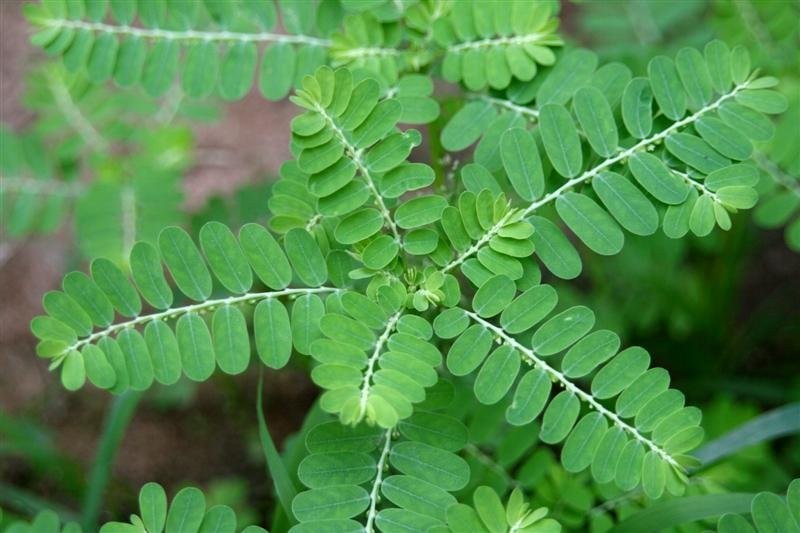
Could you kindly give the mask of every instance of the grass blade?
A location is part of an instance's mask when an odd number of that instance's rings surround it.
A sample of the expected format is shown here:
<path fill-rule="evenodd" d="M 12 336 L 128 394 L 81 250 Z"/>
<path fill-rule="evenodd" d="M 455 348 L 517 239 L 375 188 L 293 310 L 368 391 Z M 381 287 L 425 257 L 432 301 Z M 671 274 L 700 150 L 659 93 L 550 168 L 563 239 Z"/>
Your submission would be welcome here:
<path fill-rule="evenodd" d="M 745 514 L 750 512 L 751 503 L 756 494 L 742 493 L 727 493 L 684 497 L 658 502 L 647 508 L 630 516 L 611 529 L 608 533 L 636 533 L 644 531 L 656 532 L 686 523 L 708 518 L 713 518 L 727 513 L 740 514 Z"/>
<path fill-rule="evenodd" d="M 142 396 L 140 392 L 128 391 L 114 397 L 104 422 L 103 430 L 94 461 L 89 476 L 81 514 L 81 522 L 84 530 L 91 531 L 96 530 L 97 521 L 103 502 L 103 497 L 110 475 L 116 453 L 128 426 L 134 414 L 138 403 Z"/>
<path fill-rule="evenodd" d="M 279 501 L 290 522 L 295 525 L 296 520 L 291 510 L 291 503 L 297 493 L 296 489 L 288 473 L 285 465 L 270 435 L 264 415 L 262 403 L 263 383 L 263 371 L 259 378 L 257 397 L 257 411 L 260 441 L 266 461 L 268 475 L 272 478 Z"/>
<path fill-rule="evenodd" d="M 783 406 L 763 414 L 749 421 L 701 447 L 694 454 L 706 467 L 725 457 L 735 454 L 740 450 L 758 443 L 767 441 L 787 435 L 800 432 L 800 402 Z"/>

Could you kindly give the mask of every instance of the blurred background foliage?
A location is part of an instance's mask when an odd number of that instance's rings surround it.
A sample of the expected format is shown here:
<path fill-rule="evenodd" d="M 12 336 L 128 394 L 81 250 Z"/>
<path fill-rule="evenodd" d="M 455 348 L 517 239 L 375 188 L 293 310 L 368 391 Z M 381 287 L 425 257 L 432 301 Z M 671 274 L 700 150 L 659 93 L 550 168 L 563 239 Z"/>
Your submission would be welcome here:
<path fill-rule="evenodd" d="M 760 190 L 769 200 L 753 214 L 741 213 L 732 229 L 700 239 L 633 238 L 617 257 L 584 254 L 584 274 L 576 283 L 560 284 L 559 293 L 595 309 L 601 326 L 623 333 L 627 343 L 648 346 L 657 364 L 669 367 L 676 387 L 687 393 L 687 403 L 702 406 L 708 441 L 770 409 L 800 399 L 800 177 L 800 38 L 798 34 L 799 1 L 757 0 L 608 1 L 574 0 L 561 5 L 564 39 L 595 50 L 604 61 L 619 60 L 640 74 L 653 54 L 672 54 L 684 45 L 699 46 L 714 38 L 748 46 L 754 62 L 781 80 L 780 90 L 790 98 L 790 110 L 781 118 L 774 141 L 758 148 L 762 179 Z M 38 268 L 26 273 L 20 257 L 28 246 L 50 247 L 60 241 L 77 245 L 55 247 L 60 264 L 77 266 L 84 257 L 106 255 L 122 262 L 135 238 L 145 238 L 170 223 L 196 230 L 207 220 L 219 220 L 235 228 L 246 222 L 265 220 L 270 187 L 282 159 L 270 152 L 272 160 L 246 166 L 249 178 L 232 180 L 230 150 L 214 148 L 213 136 L 231 137 L 240 126 L 225 114 L 262 112 L 260 127 L 283 132 L 288 147 L 288 109 L 254 97 L 232 106 L 188 100 L 177 87 L 156 100 L 136 90 L 92 85 L 6 37 L 2 57 L 36 58 L 23 85 L 24 119 L 3 127 L 0 166 L 7 194 L 19 180 L 35 178 L 54 195 L 19 194 L 4 199 L 0 270 L 4 301 L 13 305 L 26 285 L 15 283 L 19 276 L 41 276 L 40 286 L 55 283 Z M 190 482 L 203 487 L 211 502 L 234 506 L 243 523 L 263 522 L 265 510 L 273 508 L 253 414 L 256 375 L 252 372 L 237 378 L 219 375 L 203 387 L 188 383 L 151 391 L 138 408 L 119 454 L 104 505 L 106 520 L 132 512 L 139 485 L 152 478 L 173 489 Z M 31 339 L 5 325 L 12 315 L 4 313 L 0 362 L 19 367 L 0 379 L 0 507 L 5 508 L 0 524 L 50 506 L 69 519 L 80 506 L 105 415 L 114 400 L 93 390 L 69 396 L 30 354 Z M 622 516 L 640 506 L 642 496 L 604 493 L 583 477 L 566 474 L 549 448 L 536 444 L 535 434 L 507 426 L 492 406 L 461 414 L 478 445 L 466 449 L 475 478 L 465 492 L 482 483 L 502 488 L 517 484 L 531 491 L 562 523 L 579 531 L 602 527 L 612 507 Z M 692 490 L 781 491 L 800 473 L 800 439 L 794 435 L 749 448 L 703 471 Z M 271 430 L 289 462 L 298 461 L 296 433 L 317 392 L 299 368 L 268 375 L 267 415 Z M 20 35 L 22 3 L 4 4 L 1 33 Z M 15 377 L 27 372 L 40 376 L 33 395 Z M 446 110 L 428 130 L 435 137 L 449 118 Z M 210 175 L 228 186 L 212 187 L 197 176 Z M 265 138 L 253 138 L 249 143 L 264 150 Z M 4 110 L 16 106 L 3 91 Z M 14 316 L 14 321 L 26 325 L 30 316 Z M 495 465 L 507 467 L 516 474 L 511 478 Z M 6 507 L 11 500 L 25 502 L 25 506 Z"/>

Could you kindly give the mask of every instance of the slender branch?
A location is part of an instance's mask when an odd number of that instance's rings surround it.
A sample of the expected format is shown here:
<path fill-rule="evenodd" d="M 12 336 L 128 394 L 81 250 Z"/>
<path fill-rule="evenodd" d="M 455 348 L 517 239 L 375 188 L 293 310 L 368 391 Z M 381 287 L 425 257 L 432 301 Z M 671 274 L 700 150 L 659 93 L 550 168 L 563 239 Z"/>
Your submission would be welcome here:
<path fill-rule="evenodd" d="M 338 60 L 350 61 L 362 58 L 396 56 L 402 52 L 394 48 L 368 47 L 356 48 L 333 51 L 332 56 Z"/>
<path fill-rule="evenodd" d="M 89 480 L 84 498 L 81 521 L 84 528 L 88 531 L 96 529 L 97 521 L 102 506 L 104 493 L 110 477 L 116 454 L 142 395 L 140 392 L 127 391 L 114 398 L 106 415 L 102 434 L 91 471 L 89 475 Z"/>
<path fill-rule="evenodd" d="M 48 82 L 48 86 L 54 98 L 56 105 L 72 128 L 76 131 L 93 150 L 97 152 L 104 152 L 108 150 L 110 146 L 107 140 L 104 138 L 84 115 L 73 100 L 66 85 L 60 75 L 55 74 L 52 70 L 48 70 L 46 75 Z"/>
<path fill-rule="evenodd" d="M 365 528 L 365 533 L 373 533 L 374 529 L 373 525 L 377 514 L 377 508 L 380 487 L 383 481 L 383 473 L 391 448 L 391 441 L 393 428 L 389 428 L 385 434 L 384 441 L 384 445 L 377 463 L 377 473 L 370 492 L 370 504 L 367 512 Z"/>
<path fill-rule="evenodd" d="M 509 45 L 521 45 L 540 42 L 541 40 L 552 37 L 552 34 L 534 33 L 509 37 L 503 37 L 491 38 L 461 43 L 448 47 L 448 51 L 453 52 L 460 52 L 468 50 Z"/>
<path fill-rule="evenodd" d="M 800 180 L 786 173 L 775 163 L 764 154 L 756 150 L 753 155 L 753 159 L 759 168 L 765 171 L 774 182 L 796 196 L 800 198 Z"/>
<path fill-rule="evenodd" d="M 534 123 L 538 121 L 539 113 L 537 109 L 519 105 L 507 100 L 490 96 L 485 94 L 475 94 L 467 96 L 476 99 L 481 100 L 494 106 L 503 109 L 509 110 L 528 119 L 530 122 Z"/>
<path fill-rule="evenodd" d="M 332 130 L 339 143 L 343 146 L 347 155 L 355 164 L 357 169 L 364 179 L 385 221 L 385 225 L 389 228 L 398 244 L 401 240 L 397 226 L 379 191 L 371 174 L 362 158 L 363 151 L 355 147 L 347 138 L 345 134 L 325 108 L 317 104 L 314 110 L 321 115 Z"/>
<path fill-rule="evenodd" d="M 719 203 L 720 201 L 717 194 L 709 189 L 702 183 L 694 179 L 686 173 L 679 171 L 675 169 L 669 168 L 671 172 L 680 177 L 688 184 L 696 189 L 700 194 L 708 196 L 716 203 Z"/>
<path fill-rule="evenodd" d="M 372 377 L 374 373 L 374 368 L 381 354 L 383 348 L 402 314 L 402 310 L 391 316 L 387 322 L 383 332 L 376 342 L 374 346 L 373 352 L 368 362 L 362 383 L 359 401 L 359 413 L 358 420 L 362 420 L 366 413 Z"/>
<path fill-rule="evenodd" d="M 292 35 L 263 32 L 247 33 L 243 32 L 186 30 L 182 31 L 126 26 L 116 26 L 99 22 L 94 22 L 60 19 L 49 19 L 43 24 L 50 27 L 67 28 L 119 35 L 127 35 L 158 40 L 191 41 L 229 41 L 252 42 L 278 42 L 313 45 L 327 47 L 331 45 L 331 40 L 303 35 Z"/>
<path fill-rule="evenodd" d="M 647 138 L 643 139 L 631 147 L 620 151 L 614 156 L 603 161 L 574 178 L 567 181 L 559 187 L 526 207 L 522 212 L 522 218 L 529 216 L 542 207 L 554 201 L 566 192 L 591 179 L 610 167 L 651 146 L 663 140 L 668 136 L 683 127 L 693 123 L 705 114 L 715 110 L 742 90 L 747 88 L 750 80 L 738 85 L 728 93 L 690 115 L 674 123 L 660 132 Z M 472 246 L 441 269 L 442 272 L 447 272 L 459 265 L 479 250 L 495 236 L 514 214 L 515 210 L 511 210 L 491 228 Z"/>
<path fill-rule="evenodd" d="M 319 224 L 321 221 L 323 217 L 321 214 L 315 214 L 314 216 L 310 218 L 305 227 L 305 228 L 307 232 L 311 232 L 315 226 Z"/>
<path fill-rule="evenodd" d="M 464 310 L 465 314 L 477 323 L 491 331 L 506 344 L 516 349 L 528 363 L 543 370 L 555 381 L 561 384 L 564 389 L 577 396 L 591 407 L 611 421 L 615 426 L 628 433 L 634 438 L 661 457 L 665 461 L 677 469 L 682 471 L 683 467 L 667 452 L 654 442 L 643 435 L 634 427 L 623 421 L 617 414 L 603 406 L 590 394 L 580 389 L 560 372 L 548 364 L 530 349 L 524 346 L 502 329 L 489 322 L 472 312 Z"/>
<path fill-rule="evenodd" d="M 0 188 L 4 192 L 29 193 L 46 196 L 61 196 L 69 198 L 74 198 L 79 196 L 83 191 L 83 184 L 76 182 L 66 182 L 55 180 L 47 180 L 24 177 L 8 177 L 2 176 L 0 179 Z"/>
<path fill-rule="evenodd" d="M 168 309 L 164 311 L 136 317 L 130 320 L 111 325 L 75 342 L 64 350 L 57 358 L 65 356 L 72 351 L 94 342 L 101 338 L 108 336 L 124 329 L 138 326 L 156 320 L 169 320 L 188 313 L 211 310 L 218 306 L 229 305 L 246 302 L 251 304 L 264 299 L 295 295 L 332 292 L 339 290 L 331 287 L 318 287 L 316 288 L 289 288 L 278 291 L 251 293 L 224 298 L 207 300 L 201 303 Z"/>

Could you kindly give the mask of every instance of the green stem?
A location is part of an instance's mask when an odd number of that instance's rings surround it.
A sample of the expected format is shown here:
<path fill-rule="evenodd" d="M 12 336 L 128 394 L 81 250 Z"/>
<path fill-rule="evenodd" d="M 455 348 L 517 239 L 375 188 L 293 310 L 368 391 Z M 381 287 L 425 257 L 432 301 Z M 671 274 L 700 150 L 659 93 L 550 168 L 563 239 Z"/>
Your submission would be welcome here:
<path fill-rule="evenodd" d="M 87 492 L 85 493 L 81 517 L 83 529 L 89 531 L 96 530 L 97 521 L 103 501 L 103 496 L 110 477 L 116 453 L 142 396 L 141 392 L 127 391 L 114 398 L 105 419 L 103 430 L 93 466 L 89 474 Z"/>
<path fill-rule="evenodd" d="M 292 512 L 291 505 L 297 491 L 287 471 L 286 466 L 271 437 L 264 415 L 262 403 L 263 389 L 263 367 L 260 372 L 257 395 L 257 410 L 259 437 L 261 442 L 262 450 L 266 459 L 267 473 L 272 479 L 279 502 L 292 526 L 297 522 Z"/>
<path fill-rule="evenodd" d="M 116 26 L 99 22 L 92 22 L 54 18 L 42 21 L 42 25 L 48 27 L 65 28 L 117 35 L 129 35 L 151 40 L 233 42 L 280 42 L 327 47 L 331 45 L 331 40 L 304 35 L 292 35 L 263 32 L 248 33 L 228 31 L 168 30 L 157 28 L 142 28 L 130 26 Z"/>
<path fill-rule="evenodd" d="M 138 316 L 129 320 L 108 326 L 81 339 L 66 348 L 56 358 L 63 358 L 73 350 L 78 350 L 85 346 L 124 329 L 146 324 L 151 321 L 173 319 L 181 315 L 206 310 L 210 311 L 217 306 L 236 304 L 246 302 L 253 304 L 263 299 L 305 294 L 334 292 L 338 289 L 327 287 L 319 287 L 315 288 L 288 288 L 278 291 L 273 291 L 249 293 L 216 299 L 210 299 L 200 303 L 166 309 L 160 312 Z"/>

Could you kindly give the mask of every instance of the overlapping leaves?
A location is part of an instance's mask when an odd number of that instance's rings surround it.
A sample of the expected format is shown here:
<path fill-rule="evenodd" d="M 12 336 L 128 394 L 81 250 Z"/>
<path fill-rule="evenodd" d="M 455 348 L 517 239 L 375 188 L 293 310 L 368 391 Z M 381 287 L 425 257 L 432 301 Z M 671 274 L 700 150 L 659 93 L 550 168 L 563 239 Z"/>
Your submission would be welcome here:
<path fill-rule="evenodd" d="M 282 245 L 262 226 L 246 224 L 237 238 L 225 225 L 210 222 L 200 230 L 200 249 L 180 228 L 166 228 L 156 244 L 136 243 L 129 258 L 133 282 L 109 260 L 94 260 L 90 277 L 74 271 L 43 301 L 48 315 L 32 321 L 40 355 L 52 358 L 67 389 L 78 389 L 86 380 L 115 392 L 176 382 L 182 374 L 200 382 L 218 368 L 235 375 L 249 366 L 251 335 L 260 361 L 273 368 L 283 368 L 293 351 L 312 357 L 311 379 L 324 390 L 319 406 L 339 418 L 311 430 L 297 477 L 308 489 L 293 499 L 294 531 L 363 530 L 546 531 L 560 526 L 527 506 L 517 491 L 505 506 L 491 489 L 477 489 L 473 507 L 457 504 L 454 494 L 470 484 L 471 466 L 458 455 L 468 441 L 461 422 L 437 411 L 451 403 L 443 370 L 464 379 L 481 405 L 503 405 L 508 424 L 535 432 L 543 443 L 562 444 L 560 462 L 570 474 L 590 470 L 594 480 L 631 490 L 640 484 L 648 497 L 682 493 L 687 453 L 702 439 L 699 410 L 688 406 L 642 347 L 620 350 L 621 339 L 609 330 L 594 330 L 595 314 L 583 305 L 556 310 L 558 294 L 542 280 L 533 253 L 557 276 L 574 279 L 581 271 L 580 258 L 559 227 L 538 211 L 548 205 L 585 245 L 599 254 L 616 254 L 625 242 L 623 230 L 649 236 L 661 226 L 669 236 L 707 235 L 715 225 L 730 226 L 729 212 L 751 207 L 756 201 L 750 142 L 768 138 L 772 126 L 760 113 L 781 113 L 784 101 L 769 89 L 775 80 L 751 75 L 745 51 L 713 42 L 702 52 L 690 49 L 651 61 L 647 78 L 635 78 L 620 64 L 597 68 L 596 57 L 582 50 L 565 54 L 542 82 L 526 83 L 555 59 L 550 47 L 560 45 L 548 4 L 455 2 L 436 14 L 426 2 L 413 7 L 372 0 L 340 3 L 345 9 L 364 13 L 348 17 L 331 42 L 311 36 L 314 3 L 281 2 L 286 37 L 267 33 L 277 16 L 272 3 L 208 3 L 205 9 L 145 3 L 112 3 L 111 19 L 126 26 L 137 18 L 143 28 L 106 24 L 105 3 L 49 3 L 32 15 L 45 27 L 34 39 L 97 81 L 113 77 L 122 85 L 140 82 L 153 95 L 170 87 L 185 47 L 182 88 L 196 98 L 218 90 L 224 98 L 240 98 L 252 84 L 260 41 L 268 42 L 261 71 L 262 93 L 276 99 L 298 84 L 293 101 L 306 111 L 292 121 L 293 162 L 285 164 L 270 200 L 271 227 L 282 235 Z M 422 136 L 397 124 L 429 122 L 438 114 L 428 77 L 404 73 L 428 62 L 426 54 L 404 48 L 397 28 L 405 15 L 408 27 L 423 35 L 433 23 L 432 37 L 445 49 L 442 72 L 472 90 L 507 89 L 506 99 L 481 94 L 454 117 L 442 135 L 445 148 L 458 151 L 483 136 L 474 163 L 461 168 L 462 193 L 414 192 L 446 181 L 425 164 L 407 162 Z M 462 308 L 456 267 L 478 288 L 469 310 Z M 183 516 L 204 524 L 197 497 L 182 494 Z M 195 303 L 177 304 L 161 263 L 182 294 Z M 318 67 L 330 42 L 333 61 L 351 68 Z M 241 308 L 253 304 L 251 329 Z M 443 362 L 438 341 L 452 342 Z M 256 278 L 270 290 L 252 293 Z M 166 498 L 156 501 L 167 523 Z M 142 314 L 142 297 L 155 311 Z M 480 457 L 474 445 L 464 453 Z"/>
<path fill-rule="evenodd" d="M 423 61 L 410 49 L 400 49 L 404 34 L 396 24 L 383 24 L 375 17 L 381 13 L 372 14 L 369 9 L 358 3 L 352 3 L 353 7 L 365 11 L 361 14 L 346 16 L 342 22 L 342 29 L 333 35 L 330 52 L 332 65 L 336 67 L 345 65 L 352 69 L 362 68 L 378 75 L 379 78 L 390 84 L 397 83 L 400 73 L 406 70 L 406 64 L 418 64 Z"/>
<path fill-rule="evenodd" d="M 730 229 L 730 213 L 753 207 L 757 200 L 755 167 L 746 163 L 752 152 L 751 142 L 767 140 L 774 129 L 763 113 L 781 113 L 786 107 L 785 98 L 768 88 L 776 84 L 773 78 L 754 78 L 744 48 L 731 49 L 716 40 L 706 47 L 704 53 L 689 48 L 679 51 L 675 61 L 663 56 L 652 59 L 647 77 L 613 84 L 628 77 L 625 71 L 615 68 L 601 78 L 609 82 L 609 90 L 602 91 L 589 82 L 595 64 L 583 57 L 587 52 L 571 52 L 538 88 L 535 131 L 502 122 L 505 133 L 490 136 L 504 176 L 496 176 L 478 163 L 462 168 L 462 181 L 468 190 L 514 191 L 528 205 L 511 213 L 530 222 L 536 230 L 531 237 L 541 260 L 552 273 L 569 280 L 581 273 L 580 257 L 558 228 L 538 212 L 552 203 L 560 219 L 590 249 L 605 256 L 619 252 L 625 242 L 623 229 L 638 235 L 651 235 L 661 226 L 667 235 L 676 239 L 690 232 L 705 237 L 715 226 Z M 457 115 L 442 137 L 457 148 L 474 140 L 476 131 L 455 139 L 462 119 Z M 509 219 L 503 218 L 474 239 L 483 246 L 499 234 Z M 461 251 L 445 270 L 461 265 L 481 250 L 481 246 Z M 491 109 L 491 102 L 478 101 L 467 105 L 459 114 L 474 106 Z M 583 69 L 561 70 L 573 61 Z M 516 261 L 513 254 L 506 254 L 509 265 Z M 655 119 L 654 101 L 662 117 Z M 564 106 L 571 99 L 571 110 Z M 494 274 L 508 273 L 495 269 Z"/>
<path fill-rule="evenodd" d="M 479 402 L 490 405 L 514 394 L 504 416 L 513 425 L 527 425 L 543 415 L 539 439 L 552 445 L 564 441 L 561 461 L 567 471 L 579 472 L 590 467 L 594 478 L 601 483 L 615 481 L 620 488 L 630 490 L 641 482 L 647 495 L 656 499 L 667 489 L 672 492 L 681 490 L 683 471 L 680 456 L 695 447 L 702 438 L 699 409 L 684 406 L 684 394 L 669 388 L 669 374 L 662 368 L 649 369 L 650 355 L 641 347 L 630 347 L 620 352 L 620 338 L 609 330 L 594 330 L 595 314 L 584 306 L 569 307 L 545 320 L 557 306 L 557 294 L 549 285 L 538 285 L 518 295 L 515 284 L 506 276 L 495 276 L 485 282 L 473 297 L 472 311 L 455 308 L 441 313 L 434 322 L 435 333 L 442 338 L 455 339 L 447 354 L 447 369 L 457 377 L 475 373 L 474 393 Z M 590 392 L 585 391 L 576 381 L 592 375 Z M 558 368 L 549 359 L 562 352 L 563 356 Z M 553 383 L 565 389 L 550 398 Z M 616 398 L 613 410 L 605 407 L 603 402 Z M 487 320 L 499 315 L 499 326 Z M 523 343 L 514 336 L 531 340 Z"/>
<path fill-rule="evenodd" d="M 203 255 L 185 231 L 175 227 L 165 228 L 158 237 L 158 248 L 143 241 L 133 246 L 129 262 L 133 282 L 112 262 L 103 258 L 91 262 L 91 277 L 76 271 L 64 277 L 63 291 L 51 291 L 42 298 L 46 315 L 35 318 L 30 325 L 40 342 L 36 349 L 40 356 L 53 359 L 51 367 L 60 367 L 63 386 L 72 390 L 82 387 L 86 379 L 96 386 L 116 393 L 128 389 L 145 390 L 154 382 L 173 384 L 183 375 L 196 382 L 208 379 L 217 367 L 229 374 L 242 373 L 250 363 L 250 332 L 241 306 L 256 304 L 252 314 L 254 345 L 261 361 L 274 369 L 285 366 L 293 349 L 309 354 L 309 345 L 318 333 L 318 322 L 324 311 L 323 298 L 333 290 L 322 285 L 328 278 L 326 261 L 314 239 L 301 229 L 288 232 L 281 247 L 265 228 L 251 223 L 242 227 L 238 240 L 224 224 L 210 222 L 199 232 Z M 162 260 L 181 293 L 194 302 L 175 306 L 175 294 L 165 278 Z M 256 278 L 270 290 L 250 293 Z M 225 296 L 215 296 L 212 272 Z M 280 299 L 294 298 L 289 309 Z M 155 310 L 143 313 L 143 301 Z M 291 288 L 290 283 L 308 287 Z"/>
<path fill-rule="evenodd" d="M 42 29 L 31 38 L 49 54 L 62 56 L 65 65 L 69 71 L 84 71 L 92 81 L 101 82 L 112 79 L 120 86 L 140 85 L 151 95 L 164 94 L 178 76 L 187 95 L 197 98 L 215 93 L 227 100 L 241 99 L 248 92 L 256 79 L 262 94 L 269 99 L 283 99 L 302 77 L 326 61 L 330 41 L 316 36 L 316 3 L 285 1 L 277 5 L 272 0 L 253 2 L 185 2 L 169 3 L 150 1 L 80 2 L 55 1 L 27 7 L 26 13 L 31 23 Z M 278 24 L 278 13 L 286 34 L 270 33 Z M 260 52 L 259 43 L 267 43 Z"/>
<path fill-rule="evenodd" d="M 448 525 L 453 533 L 485 533 L 505 531 L 517 531 L 527 533 L 556 533 L 562 530 L 559 523 L 551 518 L 546 518 L 549 510 L 545 507 L 531 509 L 521 490 L 517 487 L 512 491 L 505 506 L 497 493 L 489 486 L 480 486 L 473 492 L 473 506 L 459 504 L 449 507 L 447 511 L 447 517 Z"/>
<path fill-rule="evenodd" d="M 355 424 L 364 421 L 391 429 L 414 412 L 413 405 L 424 401 L 427 389 L 438 381 L 437 367 L 441 366 L 442 356 L 431 340 L 434 331 L 428 321 L 417 315 L 403 314 L 406 298 L 405 291 L 385 285 L 377 292 L 377 302 L 357 292 L 346 292 L 328 301 L 329 312 L 320 319 L 320 328 L 325 337 L 314 341 L 310 347 L 311 355 L 320 364 L 311 371 L 312 380 L 326 390 L 319 403 L 324 411 L 338 414 L 342 423 Z"/>
<path fill-rule="evenodd" d="M 282 99 L 319 65 L 327 63 L 365 69 L 392 85 L 404 73 L 419 70 L 441 55 L 446 80 L 462 80 L 470 89 L 506 87 L 513 79 L 529 80 L 536 75 L 537 65 L 551 65 L 556 58 L 550 48 L 563 43 L 555 33 L 558 21 L 550 16 L 559 9 L 556 2 L 498 4 L 489 2 L 462 2 L 434 4 L 423 2 L 304 2 L 272 0 L 192 3 L 116 2 L 74 2 L 55 1 L 27 7 L 27 18 L 39 29 L 32 41 L 51 55 L 61 56 L 70 71 L 85 71 L 90 79 L 99 83 L 111 79 L 121 86 L 141 84 L 150 95 L 163 94 L 178 77 L 184 91 L 194 99 L 218 93 L 225 100 L 241 99 L 255 82 L 266 99 Z M 279 21 L 285 33 L 273 33 Z"/>
<path fill-rule="evenodd" d="M 339 530 L 373 530 L 375 526 L 381 531 L 420 530 L 445 525 L 446 509 L 457 502 L 451 493 L 464 487 L 470 478 L 469 466 L 457 454 L 467 443 L 467 430 L 455 419 L 436 411 L 451 401 L 451 396 L 443 402 L 430 400 L 410 417 L 388 431 L 362 424 L 355 427 L 342 426 L 337 422 L 325 422 L 312 429 L 305 440 L 309 455 L 299 464 L 298 475 L 301 482 L 310 489 L 297 495 L 291 507 L 300 524 L 292 529 L 293 533 L 320 531 L 327 527 Z"/>
<path fill-rule="evenodd" d="M 488 86 L 494 89 L 502 89 L 509 86 L 513 80 L 530 81 L 537 74 L 537 65 L 552 65 L 556 58 L 551 48 L 564 44 L 555 33 L 559 20 L 550 17 L 559 4 L 548 2 L 527 3 L 522 1 L 500 3 L 466 0 L 454 5 L 449 17 L 440 19 L 434 23 L 433 37 L 445 51 L 442 67 L 442 76 L 450 82 L 462 82 L 469 90 L 482 90 Z"/>
<path fill-rule="evenodd" d="M 271 223 L 276 230 L 283 231 L 292 227 L 309 227 L 324 218 L 335 221 L 334 238 L 343 245 L 358 245 L 364 252 L 364 266 L 376 270 L 387 266 L 397 255 L 401 246 L 411 253 L 428 253 L 433 250 L 419 251 L 418 240 L 429 240 L 430 231 L 416 229 L 437 221 L 447 201 L 439 195 L 420 196 L 397 206 L 397 199 L 407 192 L 430 186 L 434 179 L 434 171 L 426 164 L 406 162 L 411 150 L 421 142 L 421 135 L 415 130 L 398 131 L 397 123 L 402 120 L 405 102 L 411 100 L 411 110 L 424 97 L 412 96 L 431 92 L 430 81 L 420 77 L 407 77 L 400 80 L 396 98 L 380 98 L 380 84 L 372 78 L 357 79 L 348 69 L 321 67 L 314 75 L 306 77 L 293 101 L 307 110 L 292 121 L 293 141 L 298 160 L 282 170 L 283 180 L 276 185 L 270 207 L 275 216 Z"/>

